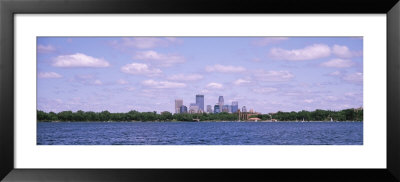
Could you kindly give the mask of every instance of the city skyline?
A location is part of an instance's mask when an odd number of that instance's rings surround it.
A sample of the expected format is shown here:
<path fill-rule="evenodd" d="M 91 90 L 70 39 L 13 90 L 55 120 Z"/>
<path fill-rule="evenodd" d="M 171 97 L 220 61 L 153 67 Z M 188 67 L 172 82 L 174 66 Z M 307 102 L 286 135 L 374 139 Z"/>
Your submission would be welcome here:
<path fill-rule="evenodd" d="M 228 104 L 224 104 L 224 100 L 223 96 L 219 96 L 218 98 L 218 102 L 215 103 L 214 106 L 207 104 L 207 108 L 205 111 L 204 106 L 204 95 L 198 94 L 196 94 L 196 103 L 192 103 L 188 104 L 189 108 L 189 110 L 187 110 L 187 106 L 185 106 L 183 99 L 175 99 L 175 106 L 174 104 L 176 114 L 181 113 L 221 113 L 219 112 L 236 113 L 239 109 L 238 105 L 238 101 L 232 101 L 231 105 Z"/>
<path fill-rule="evenodd" d="M 37 110 L 58 112 L 69 110 L 124 112 L 135 110 L 142 112 L 153 111 L 175 113 L 178 108 L 173 104 L 176 99 L 182 99 L 189 110 L 190 103 L 198 103 L 196 95 L 203 95 L 203 105 L 198 106 L 204 111 L 218 103 L 221 110 L 234 101 L 239 102 L 239 110 L 243 106 L 261 113 L 271 113 L 279 111 L 293 111 L 322 109 L 335 110 L 363 107 L 363 39 L 359 37 L 37 37 Z M 219 96 L 224 96 L 224 103 L 220 103 Z"/>

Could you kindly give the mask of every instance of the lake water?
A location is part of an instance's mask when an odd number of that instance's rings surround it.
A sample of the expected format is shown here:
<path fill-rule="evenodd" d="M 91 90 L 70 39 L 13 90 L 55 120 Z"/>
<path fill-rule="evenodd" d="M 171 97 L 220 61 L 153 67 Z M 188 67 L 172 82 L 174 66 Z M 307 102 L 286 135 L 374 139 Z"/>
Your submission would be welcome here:
<path fill-rule="evenodd" d="M 37 122 L 37 144 L 40 145 L 363 145 L 363 122 L 57 122 Z"/>

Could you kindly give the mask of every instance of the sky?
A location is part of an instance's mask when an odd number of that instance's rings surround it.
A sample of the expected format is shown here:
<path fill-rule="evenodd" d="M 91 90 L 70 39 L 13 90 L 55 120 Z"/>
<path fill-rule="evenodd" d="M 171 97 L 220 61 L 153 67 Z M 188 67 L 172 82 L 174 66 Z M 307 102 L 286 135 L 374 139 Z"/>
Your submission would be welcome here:
<path fill-rule="evenodd" d="M 142 112 L 155 111 L 160 112 L 164 111 L 175 112 L 175 99 L 183 99 L 183 104 L 187 106 L 195 102 L 195 94 L 204 94 L 205 105 L 216 105 L 219 96 L 223 96 L 226 104 L 231 104 L 232 101 L 238 101 L 239 107 L 246 106 L 247 110 L 252 109 L 257 112 L 266 113 L 281 111 L 285 112 L 306 110 L 311 111 L 317 109 L 336 110 L 363 107 L 363 39 L 359 37 L 37 37 L 37 110 L 58 112 L 70 110 L 124 112 L 135 110 Z"/>

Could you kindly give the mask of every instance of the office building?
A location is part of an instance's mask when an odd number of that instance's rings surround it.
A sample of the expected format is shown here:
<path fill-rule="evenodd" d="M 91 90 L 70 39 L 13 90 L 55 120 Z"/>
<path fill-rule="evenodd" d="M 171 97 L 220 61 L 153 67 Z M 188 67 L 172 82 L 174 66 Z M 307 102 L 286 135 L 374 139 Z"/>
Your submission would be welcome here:
<path fill-rule="evenodd" d="M 214 108 L 214 113 L 220 113 L 220 109 L 219 105 L 215 105 Z"/>
<path fill-rule="evenodd" d="M 222 113 L 223 112 L 229 113 L 229 105 L 223 105 L 222 109 Z"/>
<path fill-rule="evenodd" d="M 183 100 L 181 99 L 176 99 L 175 102 L 175 113 L 180 113 L 180 108 L 183 104 Z"/>
<path fill-rule="evenodd" d="M 196 104 L 198 105 L 199 109 L 199 110 L 204 111 L 204 95 L 196 95 Z"/>
<path fill-rule="evenodd" d="M 180 112 L 178 113 L 187 113 L 187 107 L 184 105 L 183 104 L 180 108 Z"/>
<path fill-rule="evenodd" d="M 243 106 L 242 108 L 242 112 L 247 112 L 246 106 Z"/>
<path fill-rule="evenodd" d="M 223 96 L 219 96 L 218 102 L 219 108 L 219 109 L 223 109 L 222 108 L 224 104 L 224 100 Z"/>
<path fill-rule="evenodd" d="M 238 110 L 238 102 L 236 101 L 232 101 L 231 110 L 232 113 L 236 113 Z"/>
<path fill-rule="evenodd" d="M 195 103 L 191 103 L 189 109 L 189 113 L 198 113 L 199 111 L 199 106 Z"/>
<path fill-rule="evenodd" d="M 211 105 L 207 105 L 207 113 L 213 113 L 212 106 Z"/>

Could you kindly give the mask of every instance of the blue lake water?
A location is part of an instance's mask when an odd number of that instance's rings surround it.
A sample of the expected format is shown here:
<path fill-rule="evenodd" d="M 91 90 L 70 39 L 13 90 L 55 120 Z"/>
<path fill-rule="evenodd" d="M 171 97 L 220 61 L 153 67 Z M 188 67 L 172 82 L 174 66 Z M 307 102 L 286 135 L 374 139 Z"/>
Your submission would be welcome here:
<path fill-rule="evenodd" d="M 363 122 L 48 122 L 37 122 L 37 145 L 363 145 Z"/>

